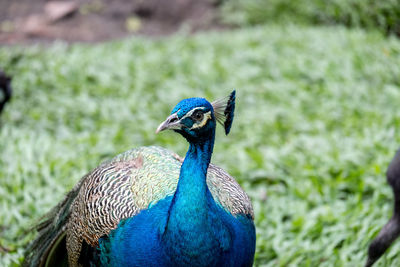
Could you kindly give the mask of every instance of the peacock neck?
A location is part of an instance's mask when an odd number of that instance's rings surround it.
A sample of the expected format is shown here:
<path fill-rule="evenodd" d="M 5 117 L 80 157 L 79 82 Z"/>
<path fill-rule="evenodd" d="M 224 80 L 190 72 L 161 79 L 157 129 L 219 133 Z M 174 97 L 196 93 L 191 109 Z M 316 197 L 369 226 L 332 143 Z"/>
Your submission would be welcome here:
<path fill-rule="evenodd" d="M 213 149 L 214 139 L 214 131 L 210 138 L 206 140 L 198 142 L 191 142 L 184 161 L 181 167 L 178 184 L 169 209 L 169 215 L 163 237 L 164 244 L 168 255 L 174 258 L 179 254 L 181 258 L 188 254 L 188 259 L 201 247 L 205 249 L 210 246 L 209 241 L 212 234 L 212 225 L 210 225 L 209 215 L 210 201 L 213 201 L 211 194 L 207 186 L 206 179 L 208 166 L 210 162 Z"/>
<path fill-rule="evenodd" d="M 203 213 L 207 212 L 206 205 L 207 207 L 207 199 L 209 192 L 206 182 L 207 170 L 212 156 L 214 141 L 214 132 L 210 137 L 210 138 L 196 142 L 191 142 L 184 161 L 181 167 L 179 179 L 177 187 L 171 207 L 171 216 L 173 211 L 174 212 L 193 218 L 195 222 L 202 220 Z"/>
<path fill-rule="evenodd" d="M 213 140 L 207 140 L 200 143 L 190 143 L 189 149 L 187 153 L 184 161 L 181 167 L 179 180 L 176 193 L 175 195 L 176 201 L 180 200 L 182 198 L 187 199 L 188 197 L 198 204 L 205 204 L 198 201 L 205 201 L 207 185 L 206 184 L 206 177 L 207 171 L 211 158 L 213 147 Z"/>

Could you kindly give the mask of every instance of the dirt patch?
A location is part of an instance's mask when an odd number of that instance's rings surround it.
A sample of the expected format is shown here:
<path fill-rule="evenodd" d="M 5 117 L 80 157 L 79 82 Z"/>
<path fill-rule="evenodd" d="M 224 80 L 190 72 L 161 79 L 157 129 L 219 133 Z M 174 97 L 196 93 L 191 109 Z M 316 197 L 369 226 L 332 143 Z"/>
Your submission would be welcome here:
<path fill-rule="evenodd" d="M 213 29 L 219 29 L 226 28 L 219 22 L 217 10 L 220 0 L 136 0 L 132 1 L 120 0 L 85 0 L 63 1 L 29 0 L 20 0 L 16 1 L 0 0 L 0 43 L 4 44 L 27 43 L 42 41 L 64 40 L 70 42 L 96 42 L 125 37 L 136 34 L 141 35 L 158 36 L 169 35 L 183 28 L 190 32 Z"/>

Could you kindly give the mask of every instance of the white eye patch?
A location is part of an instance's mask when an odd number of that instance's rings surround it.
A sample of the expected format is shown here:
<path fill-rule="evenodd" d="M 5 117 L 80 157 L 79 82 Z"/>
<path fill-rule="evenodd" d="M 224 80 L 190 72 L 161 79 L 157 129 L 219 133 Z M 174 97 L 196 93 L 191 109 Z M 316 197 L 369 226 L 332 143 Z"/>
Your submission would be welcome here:
<path fill-rule="evenodd" d="M 186 113 L 180 120 L 182 120 L 188 117 L 192 116 L 193 113 L 197 110 L 204 110 L 204 108 L 202 107 L 197 107 L 193 109 Z"/>
<path fill-rule="evenodd" d="M 200 127 L 206 126 L 204 125 L 208 122 L 207 121 L 211 119 L 211 111 L 207 111 L 209 112 L 204 113 L 203 120 L 199 122 L 194 123 L 192 127 L 191 126 L 190 130 L 195 129 L 202 128 Z"/>

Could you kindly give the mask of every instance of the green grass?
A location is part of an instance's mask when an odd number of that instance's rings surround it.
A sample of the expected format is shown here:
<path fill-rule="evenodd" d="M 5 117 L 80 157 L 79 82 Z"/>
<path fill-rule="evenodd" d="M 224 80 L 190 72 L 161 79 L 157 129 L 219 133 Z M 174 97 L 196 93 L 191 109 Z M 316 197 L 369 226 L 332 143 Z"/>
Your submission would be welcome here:
<path fill-rule="evenodd" d="M 221 14 L 224 21 L 235 24 L 242 25 L 249 25 L 260 24 L 270 22 L 287 24 L 289 22 L 294 23 L 317 24 L 333 25 L 338 24 L 345 25 L 351 27 L 358 27 L 370 29 L 377 29 L 384 33 L 400 36 L 400 0 L 386 0 L 382 1 L 368 0 L 332 0 L 328 1 L 322 0 L 225 0 L 222 5 Z"/>
<path fill-rule="evenodd" d="M 257 238 L 256 266 L 361 266 L 366 257 L 367 245 L 392 214 L 392 191 L 385 181 L 384 172 L 400 143 L 398 129 L 400 122 L 400 41 L 393 38 L 386 39 L 380 33 L 329 27 L 314 28 L 274 25 L 223 33 L 207 33 L 189 37 L 179 36 L 158 40 L 133 39 L 98 45 L 65 45 L 60 43 L 45 47 L 18 48 L 0 47 L 0 63 L 13 76 L 14 98 L 3 114 L 0 135 L 0 244 L 12 250 L 9 254 L 1 252 L 0 266 L 16 265 L 21 259 L 24 245 L 33 237 L 24 231 L 54 205 L 87 172 L 104 160 L 132 147 L 157 144 L 184 155 L 187 145 L 183 139 L 172 132 L 155 135 L 155 129 L 180 99 L 193 96 L 204 96 L 211 100 L 227 95 L 233 88 L 237 89 L 237 110 L 231 134 L 225 138 L 222 128 L 218 129 L 213 162 L 223 167 L 236 177 L 252 198 L 256 214 Z M 400 241 L 379 262 L 378 266 L 400 266 Z"/>

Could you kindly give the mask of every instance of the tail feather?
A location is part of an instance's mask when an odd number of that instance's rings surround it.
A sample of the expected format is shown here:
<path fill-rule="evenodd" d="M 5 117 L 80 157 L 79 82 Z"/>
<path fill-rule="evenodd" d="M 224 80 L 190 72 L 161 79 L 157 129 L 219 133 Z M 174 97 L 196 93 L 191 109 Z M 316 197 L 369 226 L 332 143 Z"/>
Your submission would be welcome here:
<path fill-rule="evenodd" d="M 25 258 L 22 266 L 64 266 L 67 262 L 67 256 L 65 244 L 65 232 L 70 213 L 70 208 L 73 201 L 76 197 L 86 176 L 84 176 L 78 184 L 67 194 L 63 200 L 41 219 L 41 222 L 31 229 L 38 232 L 36 239 L 30 243 L 25 252 Z M 65 254 L 59 252 L 65 248 Z M 60 257 L 60 253 L 61 254 L 65 257 Z"/>

